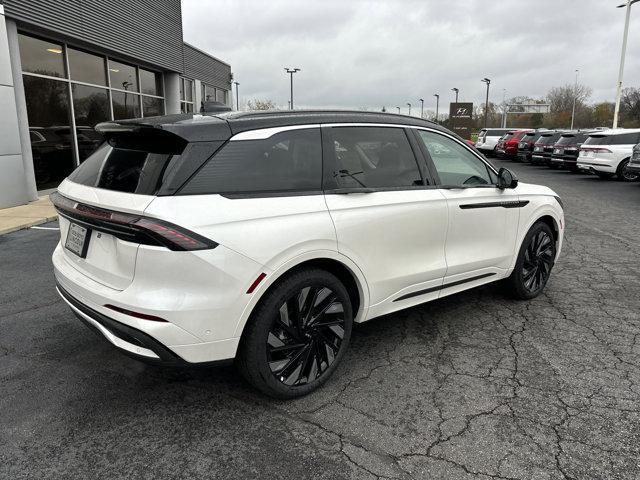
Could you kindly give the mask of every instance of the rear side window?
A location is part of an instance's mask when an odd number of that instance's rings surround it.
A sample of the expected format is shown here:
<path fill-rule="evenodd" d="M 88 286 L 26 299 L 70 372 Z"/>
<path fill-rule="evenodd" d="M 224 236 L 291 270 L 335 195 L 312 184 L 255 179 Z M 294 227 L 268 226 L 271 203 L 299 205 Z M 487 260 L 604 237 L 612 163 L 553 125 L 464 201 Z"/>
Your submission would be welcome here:
<path fill-rule="evenodd" d="M 611 139 L 611 145 L 633 145 L 637 144 L 640 140 L 638 133 L 624 133 L 626 134 L 615 135 L 610 137 Z"/>
<path fill-rule="evenodd" d="M 322 155 L 320 130 L 316 128 L 291 130 L 279 133 L 265 139 L 230 141 L 215 154 L 189 181 L 180 191 L 180 195 L 199 194 L 217 194 L 266 193 L 320 191 L 322 178 Z"/>
<path fill-rule="evenodd" d="M 422 186 L 423 182 L 415 157 L 404 130 L 400 128 L 374 127 L 335 127 L 331 129 L 333 138 L 336 168 L 331 174 L 336 180 L 338 188 L 390 188 Z"/>

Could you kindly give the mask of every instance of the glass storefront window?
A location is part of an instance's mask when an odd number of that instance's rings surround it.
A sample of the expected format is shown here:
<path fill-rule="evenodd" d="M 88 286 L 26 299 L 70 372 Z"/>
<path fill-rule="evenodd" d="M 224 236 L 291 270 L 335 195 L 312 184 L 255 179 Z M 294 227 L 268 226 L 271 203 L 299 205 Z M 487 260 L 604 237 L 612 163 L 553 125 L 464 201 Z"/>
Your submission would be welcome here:
<path fill-rule="evenodd" d="M 136 68 L 132 66 L 111 60 L 109 60 L 109 68 L 110 84 L 112 88 L 134 92 L 138 92 L 138 84 L 136 72 Z"/>
<path fill-rule="evenodd" d="M 202 87 L 202 101 L 215 101 L 215 88 L 208 85 L 203 84 Z"/>
<path fill-rule="evenodd" d="M 36 182 L 38 190 L 42 190 L 56 187 L 75 167 L 72 143 L 68 82 L 25 75 L 23 79 L 24 85 Z"/>
<path fill-rule="evenodd" d="M 63 45 L 42 40 L 21 34 L 18 34 L 22 71 L 27 72 L 62 78 L 66 77 L 64 63 L 64 52 Z"/>
<path fill-rule="evenodd" d="M 216 101 L 225 104 L 227 103 L 226 93 L 228 93 L 224 90 L 220 89 L 216 89 Z"/>
<path fill-rule="evenodd" d="M 148 71 L 143 69 L 139 69 L 140 80 L 141 86 L 141 92 L 145 94 L 157 96 L 163 96 L 161 75 L 159 73 Z"/>
<path fill-rule="evenodd" d="M 181 102 L 181 113 L 193 113 L 193 109 L 194 109 L 193 103 L 183 102 Z"/>
<path fill-rule="evenodd" d="M 106 86 L 105 58 L 71 48 L 67 48 L 67 52 L 71 79 L 87 83 Z"/>
<path fill-rule="evenodd" d="M 143 108 L 143 117 L 155 116 L 159 116 L 164 114 L 164 102 L 162 98 L 159 98 L 143 96 L 142 98 Z"/>
<path fill-rule="evenodd" d="M 113 109 L 114 120 L 133 118 L 140 118 L 140 110 L 139 95 L 135 94 L 116 91 L 112 91 Z"/>
<path fill-rule="evenodd" d="M 180 82 L 180 97 L 182 101 L 186 101 L 191 102 L 193 101 L 193 82 L 190 80 L 181 77 Z"/>
<path fill-rule="evenodd" d="M 76 84 L 72 84 L 72 93 L 78 143 L 78 152 L 80 162 L 84 161 L 103 141 L 102 136 L 94 130 L 95 125 L 101 122 L 110 120 L 110 116 L 108 96 L 108 91 L 105 89 Z"/>

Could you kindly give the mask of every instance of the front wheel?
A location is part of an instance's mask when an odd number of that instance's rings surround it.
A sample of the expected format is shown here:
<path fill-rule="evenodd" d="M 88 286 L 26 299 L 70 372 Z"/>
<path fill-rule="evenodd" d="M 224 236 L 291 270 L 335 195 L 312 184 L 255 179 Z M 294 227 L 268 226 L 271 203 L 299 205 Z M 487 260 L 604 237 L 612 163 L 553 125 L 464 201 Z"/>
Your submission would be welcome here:
<path fill-rule="evenodd" d="M 525 237 L 520 249 L 513 272 L 505 282 L 508 292 L 516 298 L 525 300 L 537 297 L 543 290 L 547 282 L 554 264 L 556 253 L 556 246 L 552 230 L 545 222 L 537 222 L 531 228 Z"/>
<path fill-rule="evenodd" d="M 308 394 L 323 384 L 331 375 L 343 357 L 349 343 L 353 321 L 352 307 L 346 288 L 336 277 L 327 271 L 316 269 L 304 269 L 293 273 L 278 282 L 259 303 L 251 317 L 242 338 L 236 364 L 247 381 L 267 395 L 278 398 L 292 398 Z"/>

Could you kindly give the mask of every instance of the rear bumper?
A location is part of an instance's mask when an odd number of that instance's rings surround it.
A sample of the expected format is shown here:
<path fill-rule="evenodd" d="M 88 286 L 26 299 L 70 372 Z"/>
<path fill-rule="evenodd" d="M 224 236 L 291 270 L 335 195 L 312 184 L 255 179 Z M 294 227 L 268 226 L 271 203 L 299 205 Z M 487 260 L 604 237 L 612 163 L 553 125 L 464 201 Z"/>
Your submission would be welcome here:
<path fill-rule="evenodd" d="M 612 165 L 608 162 L 588 161 L 578 160 L 577 161 L 577 168 L 583 170 L 593 171 L 597 171 L 609 173 L 616 173 L 617 165 Z"/>
<path fill-rule="evenodd" d="M 545 155 L 541 154 L 532 154 L 531 159 L 531 163 L 538 164 L 548 164 L 550 160 L 550 156 Z"/>
<path fill-rule="evenodd" d="M 75 298 L 57 282 L 56 288 L 59 294 L 81 321 L 99 336 L 124 353 L 132 357 L 147 363 L 169 365 L 179 365 L 188 363 L 151 336 L 139 330 L 119 322 L 92 309 Z"/>
<path fill-rule="evenodd" d="M 561 165 L 567 167 L 575 167 L 577 163 L 577 157 L 567 156 L 563 156 L 555 155 L 551 157 L 551 163 Z"/>

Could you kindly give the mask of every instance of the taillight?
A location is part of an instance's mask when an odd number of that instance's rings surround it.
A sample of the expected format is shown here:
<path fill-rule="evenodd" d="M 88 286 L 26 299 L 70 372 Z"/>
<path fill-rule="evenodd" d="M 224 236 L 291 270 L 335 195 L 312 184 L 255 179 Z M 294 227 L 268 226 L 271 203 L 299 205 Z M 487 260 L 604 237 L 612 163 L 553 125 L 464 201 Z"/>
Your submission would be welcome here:
<path fill-rule="evenodd" d="M 584 151 L 590 151 L 596 153 L 614 153 L 609 149 L 605 148 L 593 147 L 584 147 L 579 150 Z"/>
<path fill-rule="evenodd" d="M 109 304 L 105 304 L 104 307 L 117 312 L 123 314 L 137 318 L 151 321 L 164 322 L 168 322 L 168 321 L 160 317 L 152 315 L 142 313 L 129 310 Z"/>
<path fill-rule="evenodd" d="M 56 192 L 48 196 L 60 214 L 75 221 L 85 224 L 90 228 L 108 233 L 125 240 L 143 244 L 164 246 L 175 251 L 190 251 L 217 248 L 217 243 L 198 234 L 168 222 L 158 219 L 104 209 L 80 203 L 65 197 Z"/>

